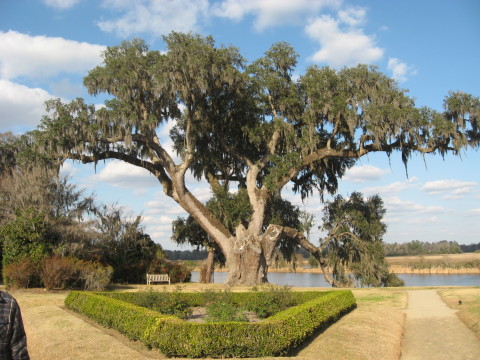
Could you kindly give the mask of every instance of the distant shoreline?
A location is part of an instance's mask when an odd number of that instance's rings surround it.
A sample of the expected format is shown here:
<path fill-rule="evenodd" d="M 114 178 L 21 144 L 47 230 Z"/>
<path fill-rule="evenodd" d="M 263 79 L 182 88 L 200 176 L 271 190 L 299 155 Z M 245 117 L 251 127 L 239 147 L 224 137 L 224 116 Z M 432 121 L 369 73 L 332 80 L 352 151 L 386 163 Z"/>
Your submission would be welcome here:
<path fill-rule="evenodd" d="M 407 266 L 398 266 L 394 265 L 389 267 L 390 272 L 397 274 L 480 274 L 480 268 L 450 268 L 436 267 L 419 269 L 411 268 Z M 321 274 L 322 273 L 321 269 L 298 268 L 294 270 L 290 268 L 269 268 L 268 273 L 317 273 Z M 228 268 L 222 268 L 220 269 L 215 269 L 215 272 L 228 272 Z M 199 269 L 195 267 L 194 271 L 199 271 Z"/>
<path fill-rule="evenodd" d="M 397 274 L 480 274 L 480 253 L 463 253 L 456 254 L 413 256 L 404 256 L 386 257 L 386 261 L 389 267 L 390 272 Z M 322 273 L 321 268 L 309 268 L 306 259 L 298 262 L 295 270 L 290 266 L 279 267 L 271 266 L 268 271 L 271 273 Z M 228 268 L 219 268 L 214 270 L 220 272 L 228 271 Z M 198 267 L 194 270 L 199 271 Z"/>

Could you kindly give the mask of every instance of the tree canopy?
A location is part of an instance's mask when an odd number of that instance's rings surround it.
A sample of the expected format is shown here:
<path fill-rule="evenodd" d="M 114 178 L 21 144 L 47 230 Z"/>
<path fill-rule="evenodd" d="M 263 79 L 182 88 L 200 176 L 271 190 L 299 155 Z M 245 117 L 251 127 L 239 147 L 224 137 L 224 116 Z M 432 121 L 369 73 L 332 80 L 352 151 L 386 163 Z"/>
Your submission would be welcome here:
<path fill-rule="evenodd" d="M 55 99 L 46 103 L 49 112 L 34 135 L 41 149 L 62 159 L 67 158 L 93 164 L 106 159 L 118 159 L 146 169 L 157 178 L 167 196 L 171 197 L 196 220 L 225 255 L 230 269 L 228 282 L 238 284 L 255 284 L 266 280 L 266 274 L 274 249 L 282 238 L 296 238 L 280 224 L 265 224 L 266 213 L 270 202 L 281 194 L 282 189 L 289 184 L 303 199 L 313 194 L 336 193 L 339 178 L 361 157 L 373 152 L 400 153 L 405 165 L 412 153 L 460 154 L 463 149 L 478 147 L 480 136 L 478 125 L 480 103 L 479 98 L 459 91 L 449 93 L 444 101 L 444 111 L 440 112 L 424 107 L 416 107 L 413 99 L 391 79 L 379 72 L 377 68 L 365 65 L 337 70 L 326 67 L 311 66 L 297 79 L 293 77 L 298 56 L 292 46 L 282 42 L 273 45 L 262 58 L 248 64 L 235 47 L 217 46 L 212 38 L 174 32 L 164 38 L 168 49 L 163 53 L 149 49 L 142 40 L 126 41 L 105 51 L 103 64 L 91 70 L 83 81 L 90 94 L 108 93 L 111 97 L 100 110 L 80 99 L 65 103 Z M 252 211 L 246 222 L 240 222 L 232 229 L 195 197 L 185 185 L 186 171 L 207 180 L 213 190 L 219 186 L 245 189 Z M 158 132 L 159 127 L 169 121 L 174 121 L 175 125 L 170 134 L 179 157 L 178 161 L 168 151 Z"/>
<path fill-rule="evenodd" d="M 348 199 L 338 195 L 332 200 L 326 203 L 324 208 L 321 228 L 327 235 L 319 241 L 319 245 L 315 247 L 308 243 L 304 247 L 310 247 L 311 254 L 317 259 L 326 280 L 333 286 L 349 286 L 357 284 L 361 286 L 396 286 L 402 282 L 394 274 L 390 274 L 385 259 L 383 236 L 386 232 L 387 226 L 383 221 L 383 217 L 386 211 L 381 198 L 377 194 L 366 199 L 360 192 L 353 192 Z M 300 238 L 300 242 L 307 241 Z"/>

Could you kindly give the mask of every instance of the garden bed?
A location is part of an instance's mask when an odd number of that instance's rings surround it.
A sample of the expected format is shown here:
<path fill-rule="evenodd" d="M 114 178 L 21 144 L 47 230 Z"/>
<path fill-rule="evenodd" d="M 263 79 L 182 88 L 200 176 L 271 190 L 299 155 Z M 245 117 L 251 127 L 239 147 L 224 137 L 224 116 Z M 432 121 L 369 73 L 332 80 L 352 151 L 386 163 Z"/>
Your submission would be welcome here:
<path fill-rule="evenodd" d="M 148 347 L 157 348 L 167 356 L 198 357 L 251 357 L 284 355 L 296 348 L 318 329 L 327 326 L 355 307 L 355 299 L 351 291 L 311 292 L 291 292 L 294 305 L 261 321 L 253 322 L 228 321 L 212 322 L 189 322 L 172 315 L 168 315 L 133 304 L 144 295 L 137 293 L 109 293 L 71 292 L 65 301 L 67 307 L 84 315 L 103 325 L 117 330 L 133 340 L 140 340 Z M 177 293 L 172 295 L 160 294 L 162 296 L 172 296 L 178 301 L 187 303 L 191 306 L 202 306 L 206 296 L 201 293 Z M 230 294 L 239 307 L 253 298 L 262 299 L 266 298 L 265 294 L 253 292 Z"/>

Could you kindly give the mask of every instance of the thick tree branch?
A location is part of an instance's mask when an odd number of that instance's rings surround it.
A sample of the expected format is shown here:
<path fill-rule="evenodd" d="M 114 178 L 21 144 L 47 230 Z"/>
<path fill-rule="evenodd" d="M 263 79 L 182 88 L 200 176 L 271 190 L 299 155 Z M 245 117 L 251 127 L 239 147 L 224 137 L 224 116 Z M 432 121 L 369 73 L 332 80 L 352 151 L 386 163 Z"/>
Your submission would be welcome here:
<path fill-rule="evenodd" d="M 172 182 L 166 173 L 162 166 L 158 166 L 148 161 L 143 160 L 136 157 L 130 156 L 128 154 L 112 151 L 105 151 L 101 153 L 94 155 L 90 155 L 74 153 L 68 153 L 66 157 L 73 160 L 77 160 L 83 163 L 95 163 L 101 160 L 114 159 L 121 160 L 135 166 L 137 166 L 145 169 L 155 176 L 159 181 L 162 185 L 165 193 L 170 197 L 172 193 Z"/>
<path fill-rule="evenodd" d="M 310 242 L 303 234 L 296 230 L 292 228 L 288 227 L 283 227 L 283 234 L 293 240 L 310 253 L 318 261 L 325 279 L 329 283 L 333 286 L 336 286 L 335 280 L 330 276 L 328 269 L 328 265 L 326 257 L 324 256 L 321 248 L 317 247 Z"/>

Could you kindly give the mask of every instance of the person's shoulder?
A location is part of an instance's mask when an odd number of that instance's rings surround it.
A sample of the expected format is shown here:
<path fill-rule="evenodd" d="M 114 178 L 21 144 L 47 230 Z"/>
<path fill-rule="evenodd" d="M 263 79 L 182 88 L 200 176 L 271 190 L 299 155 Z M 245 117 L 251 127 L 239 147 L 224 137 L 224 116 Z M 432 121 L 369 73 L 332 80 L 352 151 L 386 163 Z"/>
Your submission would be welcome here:
<path fill-rule="evenodd" d="M 0 301 L 16 302 L 13 296 L 3 291 L 0 291 Z"/>

